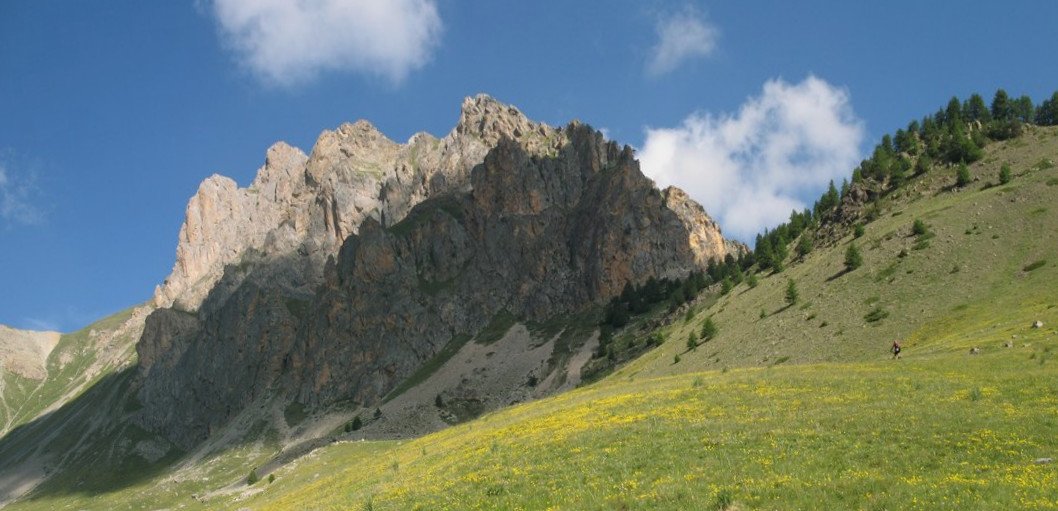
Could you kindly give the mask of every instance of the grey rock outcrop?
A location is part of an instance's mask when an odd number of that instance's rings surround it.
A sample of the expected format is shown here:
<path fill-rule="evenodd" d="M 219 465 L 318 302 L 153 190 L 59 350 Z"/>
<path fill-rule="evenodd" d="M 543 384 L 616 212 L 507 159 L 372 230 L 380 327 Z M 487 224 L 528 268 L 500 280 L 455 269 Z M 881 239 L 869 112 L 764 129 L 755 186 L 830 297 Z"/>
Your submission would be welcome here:
<path fill-rule="evenodd" d="M 482 161 L 486 152 L 504 137 L 522 140 L 523 145 L 533 151 L 555 150 L 559 142 L 556 129 L 529 120 L 515 108 L 504 105 L 485 95 L 465 99 L 458 125 L 442 140 L 421 132 L 402 145 L 388 139 L 366 120 L 342 125 L 335 131 L 324 131 L 318 138 L 310 155 L 281 142 L 268 149 L 265 163 L 250 186 L 242 189 L 230 178 L 215 175 L 204 181 L 189 202 L 179 236 L 174 267 L 169 277 L 156 289 L 153 302 L 156 307 L 171 307 L 190 312 L 197 311 L 229 266 L 283 257 L 295 253 L 306 260 L 304 280 L 287 283 L 306 293 L 320 283 L 320 272 L 327 258 L 336 254 L 345 238 L 355 233 L 363 220 L 370 217 L 387 224 L 400 220 L 414 205 L 431 195 L 467 187 L 470 169 Z"/>
<path fill-rule="evenodd" d="M 641 282 L 651 277 L 679 277 L 742 248 L 725 240 L 701 207 L 676 188 L 661 192 L 640 171 L 630 148 L 619 148 L 585 125 L 573 124 L 561 130 L 530 121 L 517 110 L 482 95 L 465 100 L 457 126 L 442 140 L 420 133 L 403 145 L 388 140 L 364 120 L 323 134 L 309 156 L 280 143 L 270 149 L 266 163 L 248 190 L 217 176 L 206 181 L 189 205 L 173 275 L 159 289 L 155 301 L 164 307 L 150 316 L 138 347 L 139 422 L 186 447 L 206 438 L 249 404 L 262 397 L 281 396 L 320 408 L 338 402 L 375 403 L 457 336 L 473 335 L 500 312 L 533 321 L 580 310 L 618 294 L 627 282 Z"/>

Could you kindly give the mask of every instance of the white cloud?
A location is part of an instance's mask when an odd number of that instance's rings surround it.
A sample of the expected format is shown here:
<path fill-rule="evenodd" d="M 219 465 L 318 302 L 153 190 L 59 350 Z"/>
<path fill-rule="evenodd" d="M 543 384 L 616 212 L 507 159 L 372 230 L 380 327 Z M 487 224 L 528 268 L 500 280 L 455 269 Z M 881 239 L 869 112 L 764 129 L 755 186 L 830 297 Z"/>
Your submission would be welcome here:
<path fill-rule="evenodd" d="M 243 64 L 268 84 L 288 87 L 308 82 L 324 71 L 350 71 L 380 76 L 398 84 L 412 71 L 424 67 L 440 40 L 442 25 L 435 0 L 212 0 L 211 9 L 219 24 L 222 35 Z"/>
<path fill-rule="evenodd" d="M 833 86 L 813 75 L 798 84 L 790 84 L 780 79 L 766 82 L 760 96 L 749 98 L 735 114 L 715 115 L 699 113 L 690 115 L 676 128 L 647 128 L 644 146 L 639 155 L 643 171 L 662 186 L 674 185 L 682 188 L 703 205 L 725 230 L 726 234 L 748 242 L 765 227 L 772 227 L 788 219 L 791 210 L 804 208 L 814 202 L 832 179 L 838 181 L 848 176 L 861 158 L 860 148 L 864 133 L 863 125 L 853 112 L 847 91 Z"/>
<path fill-rule="evenodd" d="M 0 217 L 4 224 L 14 224 L 35 225 L 43 222 L 43 213 L 35 203 L 35 188 L 32 179 L 21 179 L 9 172 L 9 166 L 4 162 L 0 160 Z"/>
<path fill-rule="evenodd" d="M 657 23 L 656 28 L 658 41 L 652 50 L 647 66 L 647 72 L 654 77 L 671 72 L 688 60 L 708 56 L 715 50 L 720 31 L 696 11 L 688 7 L 680 12 L 662 17 Z"/>

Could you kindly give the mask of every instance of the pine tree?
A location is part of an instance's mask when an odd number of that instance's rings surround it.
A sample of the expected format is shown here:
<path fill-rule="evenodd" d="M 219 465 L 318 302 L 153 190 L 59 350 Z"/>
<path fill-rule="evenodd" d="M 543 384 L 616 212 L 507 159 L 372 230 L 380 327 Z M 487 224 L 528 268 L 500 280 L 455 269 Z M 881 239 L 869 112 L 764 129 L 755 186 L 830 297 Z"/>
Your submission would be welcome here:
<path fill-rule="evenodd" d="M 956 175 L 956 186 L 963 187 L 967 185 L 971 182 L 971 176 L 968 168 L 965 163 L 961 163 L 957 168 Z"/>
<path fill-rule="evenodd" d="M 712 339 L 718 332 L 717 328 L 711 317 L 709 317 L 704 321 L 701 331 L 701 339 L 704 341 L 708 341 Z"/>
<path fill-rule="evenodd" d="M 987 124 L 991 119 L 991 114 L 986 105 L 982 97 L 978 94 L 974 93 L 969 98 L 964 109 L 964 113 L 968 121 L 980 121 Z"/>
<path fill-rule="evenodd" d="M 862 265 L 863 261 L 862 257 L 858 249 L 854 243 L 851 242 L 845 254 L 845 260 L 844 260 L 846 271 L 852 271 L 858 268 Z"/>
<path fill-rule="evenodd" d="M 807 233 L 801 236 L 795 249 L 798 257 L 802 259 L 812 251 L 813 247 L 812 241 L 810 235 Z"/>
<path fill-rule="evenodd" d="M 1030 97 L 1025 95 L 1021 96 L 1012 103 L 1012 115 L 1017 121 L 1028 123 L 1034 120 L 1035 107 Z"/>
<path fill-rule="evenodd" d="M 794 305 L 798 302 L 799 294 L 794 280 L 790 279 L 787 286 L 785 296 L 785 300 L 788 306 Z"/>
<path fill-rule="evenodd" d="M 445 404 L 440 394 L 437 394 L 435 398 L 435 406 L 438 408 L 443 408 Z"/>
<path fill-rule="evenodd" d="M 1058 125 L 1058 92 L 1055 92 L 1050 99 L 1043 101 L 1036 113 L 1036 124 L 1044 126 Z"/>
<path fill-rule="evenodd" d="M 351 430 L 354 431 L 361 429 L 362 425 L 362 421 L 359 415 L 356 415 L 352 421 L 351 426 Z"/>
<path fill-rule="evenodd" d="M 995 94 L 991 107 L 991 113 L 993 120 L 1002 121 L 1010 119 L 1013 113 L 1009 97 L 1005 90 L 1002 89 L 998 89 Z"/>
<path fill-rule="evenodd" d="M 945 119 L 949 125 L 953 125 L 961 123 L 963 120 L 962 106 L 957 97 L 952 97 L 949 102 L 945 112 Z"/>

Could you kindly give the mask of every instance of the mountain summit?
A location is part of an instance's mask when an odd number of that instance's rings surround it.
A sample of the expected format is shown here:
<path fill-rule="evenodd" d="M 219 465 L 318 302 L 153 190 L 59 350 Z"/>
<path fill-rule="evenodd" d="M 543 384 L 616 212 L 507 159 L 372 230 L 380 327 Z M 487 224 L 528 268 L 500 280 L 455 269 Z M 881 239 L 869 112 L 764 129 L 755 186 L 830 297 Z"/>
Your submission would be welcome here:
<path fill-rule="evenodd" d="M 420 132 L 403 145 L 393 142 L 364 120 L 321 133 L 309 156 L 281 142 L 271 147 L 255 181 L 244 190 L 226 177 L 210 176 L 191 200 L 181 229 L 174 272 L 158 288 L 138 351 L 139 423 L 187 447 L 207 438 L 253 402 L 280 400 L 319 410 L 338 403 L 370 408 L 451 343 L 476 334 L 500 317 L 539 322 L 603 304 L 627 286 L 655 278 L 680 279 L 742 248 L 724 239 L 718 226 L 681 190 L 660 191 L 641 172 L 630 147 L 620 147 L 583 123 L 556 128 L 529 120 L 517 109 L 481 95 L 464 100 L 457 126 L 442 139 Z M 533 367 L 539 378 L 577 368 Z"/>

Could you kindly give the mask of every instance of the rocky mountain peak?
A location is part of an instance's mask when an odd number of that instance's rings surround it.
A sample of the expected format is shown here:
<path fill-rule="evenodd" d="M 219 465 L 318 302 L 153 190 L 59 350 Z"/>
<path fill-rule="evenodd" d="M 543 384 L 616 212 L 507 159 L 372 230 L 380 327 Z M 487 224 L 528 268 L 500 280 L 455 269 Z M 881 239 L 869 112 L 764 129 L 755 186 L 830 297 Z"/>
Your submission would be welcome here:
<path fill-rule="evenodd" d="M 519 140 L 530 135 L 547 136 L 551 129 L 546 125 L 531 121 L 516 107 L 504 104 L 485 94 L 480 94 L 465 98 L 462 104 L 460 118 L 454 132 L 459 135 L 470 136 L 481 139 L 486 145 L 494 146 L 503 138 L 509 138 L 513 140 Z"/>
<path fill-rule="evenodd" d="M 364 121 L 323 132 L 309 156 L 282 143 L 272 147 L 253 186 L 242 190 L 227 178 L 211 177 L 190 202 L 173 275 L 165 286 L 174 307 L 152 313 L 138 350 L 143 425 L 188 446 L 208 436 L 250 403 L 277 388 L 309 406 L 324 407 L 345 400 L 372 406 L 456 336 L 473 336 L 499 314 L 540 322 L 606 302 L 630 282 L 641 283 L 652 277 L 680 278 L 735 250 L 700 206 L 678 189 L 659 190 L 640 170 L 631 148 L 617 145 L 583 123 L 556 128 L 528 120 L 519 110 L 482 95 L 465 100 L 456 129 L 441 140 L 422 133 L 403 145 L 391 141 Z"/>

